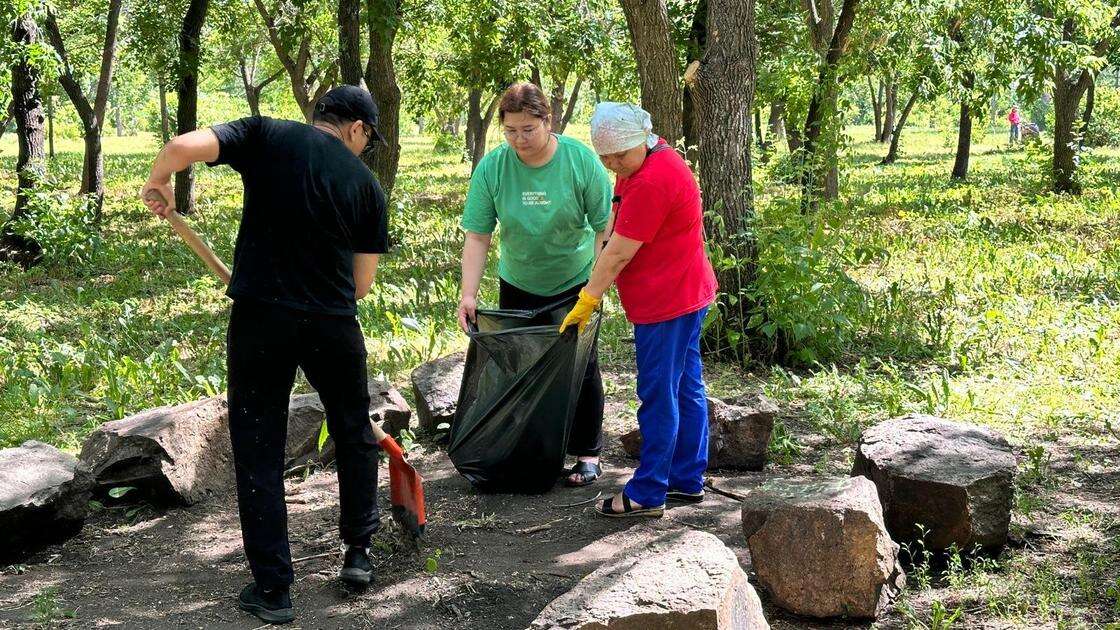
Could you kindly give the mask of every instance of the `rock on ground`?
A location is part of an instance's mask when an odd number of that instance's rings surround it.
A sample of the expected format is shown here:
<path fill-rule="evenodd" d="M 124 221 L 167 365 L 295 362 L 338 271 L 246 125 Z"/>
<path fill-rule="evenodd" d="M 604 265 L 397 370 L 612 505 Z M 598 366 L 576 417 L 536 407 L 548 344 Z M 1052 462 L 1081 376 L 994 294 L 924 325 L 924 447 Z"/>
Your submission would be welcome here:
<path fill-rule="evenodd" d="M 708 397 L 709 425 L 709 469 L 732 469 L 758 471 L 764 469 L 774 419 L 778 411 L 777 406 L 761 395 L 755 395 L 731 405 L 713 397 Z M 640 431 L 635 429 L 619 437 L 624 450 L 632 458 L 639 458 L 642 441 Z"/>
<path fill-rule="evenodd" d="M 88 514 L 93 480 L 87 467 L 73 457 L 52 446 L 36 441 L 26 441 L 20 447 L 0 449 L 0 528 L 4 542 L 0 547 L 0 558 L 16 557 L 27 551 L 27 544 L 57 540 L 77 531 Z"/>
<path fill-rule="evenodd" d="M 1010 445 L 1002 436 L 987 428 L 924 415 L 912 415 L 875 425 L 863 432 L 851 474 L 866 477 L 875 483 L 883 507 L 886 526 L 897 541 L 916 541 L 925 534 L 924 544 L 931 549 L 946 549 L 955 544 L 962 551 L 977 546 L 988 549 L 1002 547 L 1007 540 L 1016 464 Z"/>
<path fill-rule="evenodd" d="M 419 427 L 422 431 L 433 432 L 442 423 L 451 423 L 455 416 L 465 363 L 465 352 L 459 352 L 423 364 L 410 373 L 416 401 Z"/>
<path fill-rule="evenodd" d="M 318 393 L 292 396 L 289 407 L 288 435 L 286 449 L 286 470 L 311 462 L 328 463 L 334 460 L 334 441 L 328 436 L 320 453 L 318 446 L 319 436 L 326 414 Z M 411 410 L 401 394 L 387 382 L 370 378 L 369 383 L 371 422 L 378 423 L 385 432 L 397 437 L 402 430 L 411 428 Z"/>
<path fill-rule="evenodd" d="M 770 594 L 773 603 L 791 612 L 810 617 L 874 618 L 881 614 L 903 585 L 904 579 L 898 564 L 898 545 L 891 540 L 883 523 L 881 507 L 873 484 L 861 477 L 815 480 L 773 479 L 748 494 L 742 506 L 743 529 L 760 586 Z"/>
<path fill-rule="evenodd" d="M 109 488 L 116 486 L 143 486 L 161 497 L 187 505 L 195 503 L 214 493 L 232 488 L 232 459 L 228 428 L 228 403 L 223 395 L 175 406 L 159 407 L 116 421 L 103 424 L 88 437 L 83 446 L 80 459 L 88 465 L 100 487 Z"/>
<path fill-rule="evenodd" d="M 712 534 L 695 530 L 677 530 L 669 532 L 645 550 L 623 551 L 579 582 L 572 590 L 551 602 L 530 626 L 532 630 L 557 629 L 584 630 L 600 629 L 669 630 L 681 629 L 710 630 L 752 630 L 769 629 L 759 599 L 732 551 Z"/>

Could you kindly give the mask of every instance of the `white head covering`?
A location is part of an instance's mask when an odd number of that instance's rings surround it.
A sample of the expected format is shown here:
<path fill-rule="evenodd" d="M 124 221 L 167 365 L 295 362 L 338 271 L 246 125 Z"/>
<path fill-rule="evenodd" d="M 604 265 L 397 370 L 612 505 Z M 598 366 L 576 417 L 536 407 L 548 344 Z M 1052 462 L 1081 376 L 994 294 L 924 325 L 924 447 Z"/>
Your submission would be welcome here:
<path fill-rule="evenodd" d="M 591 121 L 591 138 L 596 153 L 600 155 L 608 155 L 629 150 L 644 144 L 651 149 L 657 145 L 658 139 L 652 132 L 652 124 L 650 114 L 640 107 L 629 103 L 603 102 L 596 105 Z"/>

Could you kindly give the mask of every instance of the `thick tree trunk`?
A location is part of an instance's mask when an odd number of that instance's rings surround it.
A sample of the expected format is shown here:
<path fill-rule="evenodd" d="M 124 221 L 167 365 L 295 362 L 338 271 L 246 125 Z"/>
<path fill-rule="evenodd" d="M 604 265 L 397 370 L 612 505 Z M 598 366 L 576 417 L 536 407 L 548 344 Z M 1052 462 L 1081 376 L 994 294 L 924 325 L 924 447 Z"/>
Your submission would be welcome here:
<path fill-rule="evenodd" d="M 775 101 L 770 104 L 768 122 L 770 143 L 775 146 L 785 138 L 785 128 L 782 109 L 783 105 L 780 101 Z"/>
<path fill-rule="evenodd" d="M 750 358 L 747 325 L 753 303 L 749 296 L 756 274 L 757 250 L 751 224 L 754 216 L 751 164 L 752 115 L 757 47 L 754 30 L 755 0 L 709 0 L 708 24 L 710 28 L 707 47 L 690 82 L 700 143 L 699 158 L 700 181 L 706 210 L 718 212 L 721 217 L 721 232 L 713 239 L 726 255 L 741 261 L 732 267 L 719 269 L 720 296 L 719 301 L 720 325 L 706 336 L 705 347 L 745 362 Z"/>
<path fill-rule="evenodd" d="M 899 148 L 899 140 L 903 129 L 910 113 L 918 98 L 918 92 L 916 89 L 910 96 L 905 104 L 892 133 L 891 132 L 890 147 L 887 154 L 879 164 L 885 165 L 893 163 L 897 160 Z"/>
<path fill-rule="evenodd" d="M 670 145 L 674 145 L 683 137 L 682 120 L 683 94 L 675 44 L 665 0 L 620 0 L 628 25 L 636 58 L 640 81 L 642 107 L 650 112 L 655 132 L 664 138 Z"/>
<path fill-rule="evenodd" d="M 167 102 L 167 92 L 165 84 L 161 81 L 159 85 L 160 115 L 160 131 L 162 144 L 166 144 L 170 138 L 170 133 L 169 116 Z"/>
<path fill-rule="evenodd" d="M 812 209 L 819 200 L 835 200 L 838 195 L 838 181 L 837 146 L 839 141 L 839 116 L 837 105 L 840 84 L 839 65 L 847 46 L 860 0 L 844 0 L 835 27 L 824 29 L 825 22 L 831 20 L 831 9 L 828 2 L 815 3 L 809 0 L 809 4 L 821 13 L 821 22 L 815 26 L 811 24 L 810 33 L 815 45 L 824 40 L 824 34 L 831 34 L 820 66 L 817 85 L 809 105 L 804 133 L 803 162 L 801 175 L 802 205 L 805 210 Z M 826 12 L 829 19 L 825 20 Z"/>
<path fill-rule="evenodd" d="M 7 260 L 28 267 L 41 260 L 42 250 L 38 242 L 15 233 L 13 224 L 27 216 L 29 211 L 29 200 L 36 186 L 45 175 L 44 128 L 45 119 L 39 87 L 40 73 L 27 56 L 27 48 L 38 42 L 38 28 L 29 13 L 16 18 L 11 32 L 18 56 L 11 68 L 12 114 L 16 120 L 18 141 L 18 155 L 16 164 L 17 186 L 14 210 L 7 223 L 0 227 L 0 260 Z"/>
<path fill-rule="evenodd" d="M 340 78 L 343 83 L 351 85 L 360 85 L 362 80 L 361 29 L 361 0 L 338 0 L 338 8 L 337 12 Z"/>
<path fill-rule="evenodd" d="M 1054 120 L 1054 136 L 1052 173 L 1054 192 L 1079 194 L 1080 188 L 1076 179 L 1077 137 L 1075 128 L 1079 113 L 1081 96 L 1088 87 L 1088 81 L 1084 79 L 1070 80 L 1062 68 L 1058 68 L 1055 73 L 1055 80 L 1053 92 Z"/>
<path fill-rule="evenodd" d="M 178 100 L 176 126 L 178 136 L 197 128 L 198 73 L 201 50 L 201 33 L 210 0 L 190 0 L 179 35 L 180 63 L 180 72 L 177 90 Z M 180 213 L 188 214 L 193 212 L 193 191 L 194 175 L 192 167 L 186 169 L 176 174 L 175 183 L 176 206 Z"/>
<path fill-rule="evenodd" d="M 387 197 L 392 195 L 398 170 L 400 153 L 400 112 L 402 95 L 396 79 L 392 50 L 401 18 L 401 2 L 397 0 L 391 2 L 367 0 L 367 14 L 370 56 L 365 69 L 365 81 L 379 110 L 380 117 L 379 130 L 387 142 L 383 145 L 377 144 L 370 155 L 370 166 L 378 178 Z M 384 15 L 376 10 L 378 6 L 390 12 Z"/>
<path fill-rule="evenodd" d="M 963 101 L 960 106 L 957 150 L 951 177 L 957 180 L 962 180 L 967 177 L 970 155 L 970 149 L 972 129 L 972 117 L 968 101 Z"/>
<path fill-rule="evenodd" d="M 876 142 L 880 142 L 883 134 L 882 105 L 882 96 L 883 90 L 882 81 L 877 84 L 872 77 L 869 75 L 867 79 L 870 90 L 870 98 L 872 106 L 874 123 L 874 134 Z"/>

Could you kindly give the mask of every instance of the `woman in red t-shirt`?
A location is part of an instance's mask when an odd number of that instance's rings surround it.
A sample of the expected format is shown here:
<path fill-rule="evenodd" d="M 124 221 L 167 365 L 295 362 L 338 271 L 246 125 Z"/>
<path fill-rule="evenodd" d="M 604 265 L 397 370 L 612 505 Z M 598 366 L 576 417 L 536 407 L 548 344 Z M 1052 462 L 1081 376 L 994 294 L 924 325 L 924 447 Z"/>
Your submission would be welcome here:
<path fill-rule="evenodd" d="M 637 366 L 638 421 L 642 439 L 639 467 L 622 492 L 604 501 L 598 510 L 603 516 L 662 516 L 666 500 L 698 502 L 703 499 L 703 474 L 707 466 L 708 416 L 699 347 L 700 329 L 709 305 L 714 301 L 717 287 L 714 273 L 705 252 L 700 191 L 690 169 L 679 154 L 653 133 L 649 114 L 633 104 L 600 103 L 591 120 L 593 146 L 607 168 L 616 173 L 614 230 L 577 302 L 560 329 L 570 325 L 585 326 L 609 286 L 616 283 L 624 311 L 634 326 Z"/>

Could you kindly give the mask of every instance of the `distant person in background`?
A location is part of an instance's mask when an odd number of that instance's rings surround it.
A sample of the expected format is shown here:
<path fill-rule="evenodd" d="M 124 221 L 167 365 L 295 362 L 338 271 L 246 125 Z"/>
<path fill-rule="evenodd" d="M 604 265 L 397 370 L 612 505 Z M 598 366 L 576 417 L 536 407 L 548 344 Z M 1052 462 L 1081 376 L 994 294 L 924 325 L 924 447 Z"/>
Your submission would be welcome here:
<path fill-rule="evenodd" d="M 1008 120 L 1010 124 L 1009 143 L 1014 144 L 1020 140 L 1020 123 L 1021 119 L 1019 111 L 1017 107 L 1013 106 L 1008 115 Z"/>

